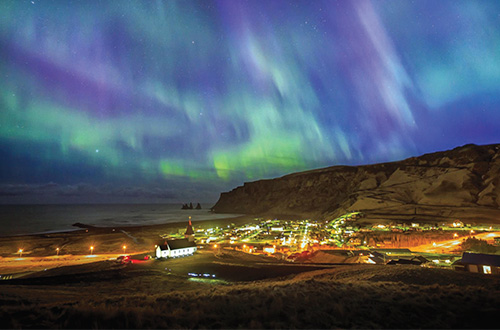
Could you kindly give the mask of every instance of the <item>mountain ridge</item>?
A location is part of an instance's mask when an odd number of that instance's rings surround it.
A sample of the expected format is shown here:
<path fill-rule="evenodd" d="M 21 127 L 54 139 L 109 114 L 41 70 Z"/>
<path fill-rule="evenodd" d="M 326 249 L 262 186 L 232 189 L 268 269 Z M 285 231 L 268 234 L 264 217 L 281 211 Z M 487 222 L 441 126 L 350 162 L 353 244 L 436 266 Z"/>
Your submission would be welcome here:
<path fill-rule="evenodd" d="M 420 218 L 424 220 L 453 218 L 458 216 L 468 218 L 477 222 L 495 222 L 500 220 L 500 144 L 478 145 L 469 144 L 449 150 L 430 153 L 393 162 L 354 166 L 340 165 L 288 174 L 278 178 L 247 182 L 231 191 L 222 193 L 213 210 L 219 213 L 241 213 L 259 215 L 279 215 L 322 219 L 326 219 L 337 216 L 349 210 L 368 212 L 376 217 L 395 217 L 399 215 L 402 220 Z"/>

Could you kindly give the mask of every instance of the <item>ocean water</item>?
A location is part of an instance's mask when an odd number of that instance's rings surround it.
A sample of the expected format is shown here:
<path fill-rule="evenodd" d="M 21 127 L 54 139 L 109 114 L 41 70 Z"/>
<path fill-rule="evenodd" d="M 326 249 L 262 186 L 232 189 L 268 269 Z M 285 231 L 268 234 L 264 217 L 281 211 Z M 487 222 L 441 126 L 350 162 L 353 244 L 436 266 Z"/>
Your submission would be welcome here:
<path fill-rule="evenodd" d="M 79 229 L 71 225 L 77 222 L 99 226 L 124 226 L 161 224 L 186 221 L 190 215 L 194 221 L 228 218 L 238 216 L 237 214 L 215 214 L 209 212 L 211 204 L 202 204 L 202 210 L 181 210 L 181 204 L 114 204 L 110 205 L 104 204 L 83 204 L 81 205 L 0 205 L 0 236 L 5 236 L 57 231 L 67 231 Z"/>

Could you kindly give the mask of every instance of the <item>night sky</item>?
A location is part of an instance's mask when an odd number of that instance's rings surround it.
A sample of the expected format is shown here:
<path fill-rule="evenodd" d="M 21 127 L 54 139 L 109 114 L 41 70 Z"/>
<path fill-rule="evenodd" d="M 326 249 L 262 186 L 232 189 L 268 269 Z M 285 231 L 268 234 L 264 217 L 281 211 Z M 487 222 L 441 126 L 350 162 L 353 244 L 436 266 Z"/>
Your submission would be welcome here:
<path fill-rule="evenodd" d="M 500 143 L 500 1 L 423 1 L 237 1 L 42 1 L 2 0 L 0 6 L 0 202 L 50 203 L 61 202 L 215 202 L 220 193 L 248 181 L 279 176 L 292 172 L 340 164 L 354 165 L 396 160 L 471 143 Z"/>

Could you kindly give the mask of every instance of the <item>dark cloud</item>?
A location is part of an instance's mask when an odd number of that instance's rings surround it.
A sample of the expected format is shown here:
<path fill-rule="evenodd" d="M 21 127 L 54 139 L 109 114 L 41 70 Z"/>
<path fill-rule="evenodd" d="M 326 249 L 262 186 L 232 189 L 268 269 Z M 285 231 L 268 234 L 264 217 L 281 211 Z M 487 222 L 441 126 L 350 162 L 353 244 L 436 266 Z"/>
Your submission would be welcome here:
<path fill-rule="evenodd" d="M 62 185 L 52 182 L 41 184 L 4 184 L 0 185 L 0 202 L 7 203 L 14 199 L 18 201 L 33 202 L 51 200 L 63 202 L 74 202 L 78 199 L 82 201 L 103 202 L 134 202 L 135 199 L 139 202 L 149 201 L 170 200 L 174 200 L 178 197 L 171 188 L 163 188 L 157 187 L 153 188 L 125 186 L 115 187 L 111 185 L 104 185 L 100 186 L 83 183 L 72 185 Z"/>

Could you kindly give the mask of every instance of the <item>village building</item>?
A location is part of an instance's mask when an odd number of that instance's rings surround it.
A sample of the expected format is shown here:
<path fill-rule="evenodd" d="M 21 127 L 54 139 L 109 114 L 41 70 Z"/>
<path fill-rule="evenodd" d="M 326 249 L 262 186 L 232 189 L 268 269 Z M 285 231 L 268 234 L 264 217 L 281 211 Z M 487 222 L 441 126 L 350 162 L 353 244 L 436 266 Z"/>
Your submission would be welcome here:
<path fill-rule="evenodd" d="M 453 263 L 453 267 L 455 270 L 466 271 L 475 273 L 490 274 L 500 274 L 500 255 L 481 254 L 464 252 L 462 259 L 457 261 Z"/>
<path fill-rule="evenodd" d="M 186 256 L 194 254 L 197 249 L 197 247 L 194 241 L 190 241 L 186 239 L 179 239 L 165 240 L 163 244 L 157 245 L 156 250 L 156 258 L 173 258 Z"/>
<path fill-rule="evenodd" d="M 191 221 L 191 217 L 189 217 L 189 221 L 184 235 L 185 239 L 166 239 L 163 243 L 156 246 L 156 258 L 173 258 L 186 256 L 194 254 L 197 248 L 194 238 L 194 232 Z"/>

